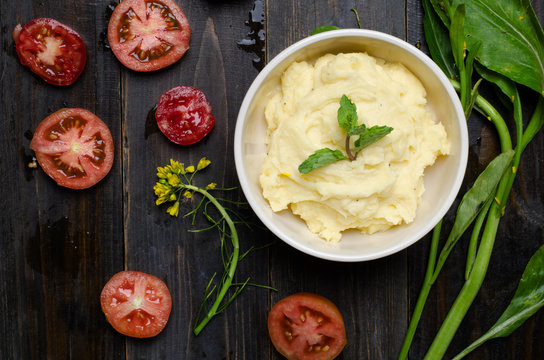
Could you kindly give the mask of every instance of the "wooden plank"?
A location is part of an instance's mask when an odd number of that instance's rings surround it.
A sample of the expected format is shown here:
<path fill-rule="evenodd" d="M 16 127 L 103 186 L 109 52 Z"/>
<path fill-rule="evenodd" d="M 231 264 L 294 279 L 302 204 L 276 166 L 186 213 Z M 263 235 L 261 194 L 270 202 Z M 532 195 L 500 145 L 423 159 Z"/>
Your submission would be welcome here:
<path fill-rule="evenodd" d="M 156 181 L 156 167 L 166 165 L 171 158 L 194 166 L 203 155 L 212 161 L 211 166 L 195 178 L 196 183 L 204 186 L 212 181 L 223 187 L 238 186 L 232 153 L 234 129 L 238 108 L 246 90 L 258 72 L 252 63 L 254 55 L 239 48 L 236 44 L 245 38 L 250 30 L 245 24 L 254 1 L 239 1 L 235 3 L 207 3 L 200 1 L 185 1 L 180 4 L 192 27 L 191 48 L 179 62 L 163 70 L 148 74 L 141 74 L 123 69 L 123 117 L 125 170 L 124 175 L 126 268 L 155 274 L 166 282 L 173 294 L 173 309 L 169 324 L 161 335 L 147 342 L 127 340 L 127 358 L 216 358 L 251 359 L 269 344 L 267 337 L 254 335 L 263 331 L 263 322 L 255 322 L 254 304 L 266 303 L 268 291 L 249 287 L 222 315 L 215 318 L 197 338 L 192 333 L 196 313 L 201 303 L 206 285 L 215 271 L 221 276 L 219 236 L 215 230 L 204 233 L 190 233 L 190 218 L 172 218 L 165 211 L 166 207 L 155 207 L 152 187 Z M 153 129 L 152 118 L 146 127 L 146 117 L 164 91 L 179 85 L 190 85 L 199 88 L 206 94 L 217 120 L 213 131 L 199 143 L 189 146 L 180 146 L 172 143 L 156 129 L 146 133 L 146 129 Z M 245 280 L 246 276 L 254 276 L 266 280 L 266 252 L 259 252 L 252 255 L 239 267 L 237 281 Z M 258 244 L 255 237 L 245 235 L 240 239 L 243 250 Z M 192 199 L 182 204 L 181 214 L 189 212 L 199 199 Z M 240 189 L 223 196 L 237 201 L 242 197 Z M 209 226 L 201 218 L 195 226 L 200 227 Z"/>
<path fill-rule="evenodd" d="M 104 181 L 89 190 L 75 191 L 59 187 L 40 168 L 33 170 L 27 167 L 33 156 L 29 143 L 33 132 L 41 120 L 51 113 L 63 107 L 83 107 L 95 113 L 109 125 L 115 140 L 119 140 L 119 72 L 111 66 L 111 59 L 103 57 L 105 50 L 97 35 L 106 27 L 105 6 L 94 3 L 54 2 L 6 2 L 2 4 L 2 42 L 4 50 L 0 55 L 2 92 L 0 126 L 7 140 L 1 143 L 2 158 L 0 165 L 2 173 L 7 174 L 0 189 L 2 218 L 0 227 L 2 234 L 0 284 L 2 320 L 0 327 L 3 354 L 13 359 L 44 358 L 66 359 L 76 355 L 80 358 L 117 358 L 123 350 L 123 344 L 115 342 L 111 336 L 90 336 L 99 334 L 104 326 L 104 320 L 100 313 L 99 294 L 105 279 L 123 256 L 121 219 L 120 156 L 116 161 L 112 171 Z M 86 42 L 89 61 L 83 74 L 73 86 L 57 87 L 48 84 L 19 64 L 10 32 L 18 22 L 24 23 L 41 16 L 53 17 L 77 30 Z"/>
<path fill-rule="evenodd" d="M 384 259 L 363 263 L 347 264 L 318 260 L 292 249 L 281 243 L 270 249 L 270 269 L 271 285 L 277 288 L 279 292 L 272 294 L 271 303 L 295 292 L 304 291 L 316 293 L 326 297 L 336 303 L 345 318 L 348 343 L 342 355 L 344 359 L 390 359 L 396 356 L 402 340 L 402 334 L 398 331 L 405 326 L 404 320 L 408 315 L 405 301 L 406 275 L 406 256 L 404 252 Z M 363 28 L 385 31 L 401 38 L 405 39 L 405 5 L 395 1 L 372 2 L 360 1 L 314 1 L 309 3 L 296 1 L 267 2 L 267 54 L 269 60 L 287 46 L 309 35 L 314 28 L 321 25 L 333 25 L 353 28 L 358 26 L 351 8 L 357 8 Z M 273 350 L 272 359 L 282 358 Z"/>

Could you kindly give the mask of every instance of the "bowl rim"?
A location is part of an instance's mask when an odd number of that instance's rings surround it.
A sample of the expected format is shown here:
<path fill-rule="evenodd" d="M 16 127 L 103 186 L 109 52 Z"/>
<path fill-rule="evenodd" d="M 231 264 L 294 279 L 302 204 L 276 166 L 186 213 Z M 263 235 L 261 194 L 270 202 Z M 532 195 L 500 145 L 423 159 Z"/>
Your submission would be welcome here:
<path fill-rule="evenodd" d="M 456 199 L 463 181 L 468 161 L 468 130 L 463 110 L 456 92 L 444 73 L 434 61 L 419 49 L 405 41 L 392 35 L 374 30 L 360 29 L 338 29 L 309 36 L 294 43 L 283 50 L 270 61 L 256 77 L 246 92 L 238 113 L 234 138 L 234 154 L 236 171 L 243 192 L 253 211 L 269 230 L 287 244 L 306 254 L 322 259 L 341 262 L 359 262 L 377 259 L 388 256 L 401 251 L 414 244 L 428 234 L 445 215 Z M 411 237 L 389 248 L 369 254 L 360 254 L 350 255 L 334 254 L 318 250 L 295 241 L 280 231 L 274 223 L 260 211 L 255 198 L 250 191 L 248 179 L 244 176 L 242 153 L 242 136 L 246 115 L 252 100 L 263 82 L 273 70 L 287 58 L 297 51 L 311 44 L 336 37 L 359 37 L 384 41 L 389 43 L 409 52 L 430 68 L 445 89 L 453 103 L 456 112 L 455 117 L 459 120 L 460 140 L 460 162 L 458 167 L 462 170 L 457 173 L 451 190 L 442 207 L 435 214 L 430 221 Z"/>

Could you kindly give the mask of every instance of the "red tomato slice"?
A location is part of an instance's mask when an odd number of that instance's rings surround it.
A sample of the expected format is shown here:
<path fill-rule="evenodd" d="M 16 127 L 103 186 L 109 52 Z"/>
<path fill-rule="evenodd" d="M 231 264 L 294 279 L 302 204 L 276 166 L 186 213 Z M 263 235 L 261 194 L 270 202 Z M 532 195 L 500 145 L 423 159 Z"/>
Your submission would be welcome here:
<path fill-rule="evenodd" d="M 22 65 L 27 66 L 35 73 L 48 83 L 55 85 L 69 85 L 76 81 L 82 72 L 86 62 L 86 49 L 83 41 L 79 34 L 69 27 L 51 18 L 38 18 L 31 21 L 22 27 L 20 24 L 16 26 L 13 32 L 13 37 L 16 44 L 16 50 Z"/>
<path fill-rule="evenodd" d="M 199 141 L 211 131 L 215 123 L 215 119 L 212 114 L 212 109 L 203 92 L 196 88 L 189 86 L 179 86 L 169 90 L 162 95 L 158 104 L 155 115 L 159 129 L 173 142 L 182 145 L 188 145 L 193 144 Z"/>
<path fill-rule="evenodd" d="M 108 29 L 108 41 L 113 52 L 121 63 L 132 70 L 143 72 L 158 70 L 174 63 L 182 57 L 188 49 L 191 31 L 189 23 L 184 13 L 174 0 L 123 0 L 115 9 L 110 19 Z"/>
<path fill-rule="evenodd" d="M 299 293 L 287 297 L 281 300 L 272 307 L 268 319 L 268 328 L 271 341 L 276 349 L 289 360 L 328 360 L 333 359 L 340 354 L 346 343 L 346 335 L 342 315 L 334 304 L 325 298 L 311 293 Z"/>
<path fill-rule="evenodd" d="M 114 153 L 113 140 L 107 125 L 95 115 L 87 110 L 74 108 L 64 108 L 50 115 L 41 122 L 35 132 L 29 147 L 35 151 L 37 160 L 44 171 L 60 185 L 73 189 L 83 189 L 94 185 L 107 175 L 113 164 Z"/>
<path fill-rule="evenodd" d="M 160 333 L 166 325 L 170 314 L 172 302 L 170 293 L 164 282 L 152 275 L 134 271 L 123 271 L 114 275 L 104 287 L 101 293 L 101 306 L 106 318 L 116 331 L 128 336 L 142 338 L 153 337 Z"/>

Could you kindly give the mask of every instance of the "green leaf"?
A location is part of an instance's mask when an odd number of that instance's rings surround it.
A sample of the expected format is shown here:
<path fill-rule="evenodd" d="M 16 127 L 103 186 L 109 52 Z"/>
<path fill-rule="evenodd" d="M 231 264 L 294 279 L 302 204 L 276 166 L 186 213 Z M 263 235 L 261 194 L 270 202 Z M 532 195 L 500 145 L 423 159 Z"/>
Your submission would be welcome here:
<path fill-rule="evenodd" d="M 450 20 L 453 15 L 453 13 L 452 0 L 430 0 L 435 12 L 439 17 L 442 20 L 443 24 L 449 28 L 450 24 Z"/>
<path fill-rule="evenodd" d="M 508 336 L 544 305 L 544 246 L 541 246 L 531 258 L 525 269 L 514 296 L 509 305 L 494 325 L 482 336 L 457 355 L 454 359 L 457 360 L 462 358 L 485 342 L 490 339 Z"/>
<path fill-rule="evenodd" d="M 316 27 L 311 34 L 312 35 L 313 35 L 324 32 L 341 29 L 340 27 L 334 26 L 318 26 L 320 27 Z"/>
<path fill-rule="evenodd" d="M 350 129 L 347 133 L 348 136 L 357 135 L 363 134 L 363 133 L 367 131 L 366 125 L 362 124 L 361 125 L 355 126 Z"/>
<path fill-rule="evenodd" d="M 436 13 L 431 5 L 430 0 L 423 0 L 422 2 L 425 13 L 423 21 L 424 27 L 424 31 L 427 45 L 432 58 L 435 62 L 449 78 L 458 78 L 458 71 L 457 71 L 449 39 L 449 34 L 447 29 L 444 24 L 440 21 L 440 17 Z"/>
<path fill-rule="evenodd" d="M 473 43 L 480 41 L 482 45 L 476 57 L 484 66 L 509 78 L 518 83 L 528 86 L 539 93 L 544 95 L 544 32 L 540 25 L 529 0 L 508 1 L 486 0 L 454 0 L 457 4 L 464 3 L 466 7 L 465 28 L 465 33 L 469 49 Z"/>
<path fill-rule="evenodd" d="M 333 150 L 329 148 L 325 148 L 318 150 L 308 157 L 304 162 L 299 165 L 298 169 L 300 173 L 305 174 L 310 172 L 315 169 L 328 165 L 337 161 L 347 159 L 340 150 Z"/>
<path fill-rule="evenodd" d="M 464 4 L 460 4 L 455 10 L 450 26 L 449 31 L 450 37 L 450 41 L 452 49 L 455 62 L 460 71 L 463 71 L 465 66 L 464 60 L 465 54 L 465 41 L 464 34 L 465 12 L 465 8 Z"/>
<path fill-rule="evenodd" d="M 355 142 L 355 146 L 354 150 L 355 154 L 356 154 L 364 148 L 376 142 L 391 132 L 393 128 L 386 126 L 374 126 L 367 129 L 367 131 L 361 134 Z"/>
<path fill-rule="evenodd" d="M 357 126 L 358 116 L 356 110 L 356 105 L 345 95 L 343 95 L 340 101 L 340 106 L 337 113 L 337 117 L 339 126 L 347 132 L 349 132 L 353 127 Z"/>
<path fill-rule="evenodd" d="M 433 282 L 438 275 L 449 254 L 459 239 L 466 230 L 485 206 L 486 202 L 493 198 L 498 184 L 502 176 L 509 167 L 514 155 L 514 150 L 510 150 L 502 153 L 490 162 L 486 168 L 478 177 L 471 188 L 464 195 L 457 210 L 456 217 L 452 229 L 442 250 L 434 273 Z"/>

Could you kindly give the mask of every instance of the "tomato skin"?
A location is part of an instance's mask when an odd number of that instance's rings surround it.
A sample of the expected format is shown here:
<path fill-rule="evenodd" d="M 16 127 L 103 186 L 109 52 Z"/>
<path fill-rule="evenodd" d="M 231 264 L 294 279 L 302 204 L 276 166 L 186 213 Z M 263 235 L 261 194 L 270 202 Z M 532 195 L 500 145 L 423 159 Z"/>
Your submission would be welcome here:
<path fill-rule="evenodd" d="M 179 60 L 189 48 L 191 29 L 185 14 L 174 0 L 123 0 L 114 10 L 110 19 L 108 27 L 108 41 L 115 56 L 123 65 L 135 71 L 142 72 L 154 71 L 171 65 Z"/>
<path fill-rule="evenodd" d="M 27 66 L 35 73 L 48 83 L 54 85 L 65 86 L 74 83 L 83 71 L 86 63 L 86 50 L 85 45 L 80 35 L 70 27 L 51 18 L 37 18 L 22 26 L 18 24 L 13 31 L 12 35 L 16 45 L 16 50 L 20 61 L 23 66 Z"/>
<path fill-rule="evenodd" d="M 216 120 L 212 113 L 212 109 L 203 92 L 196 88 L 189 86 L 178 86 L 169 90 L 162 95 L 159 101 L 155 114 L 158 126 L 161 131 L 166 136 L 173 142 L 180 145 L 190 145 L 199 141 L 207 135 L 213 128 Z"/>
<path fill-rule="evenodd" d="M 168 288 L 162 280 L 152 275 L 136 271 L 121 271 L 113 276 L 104 287 L 101 293 L 101 306 L 107 320 L 115 330 L 127 336 L 139 338 L 155 337 L 163 330 L 167 323 L 171 311 L 172 301 Z"/>
<path fill-rule="evenodd" d="M 114 156 L 113 138 L 106 124 L 94 114 L 84 109 L 74 108 L 63 108 L 45 118 L 36 129 L 30 144 L 30 148 L 35 151 L 36 158 L 42 168 L 58 185 L 73 189 L 86 189 L 96 184 L 108 174 L 113 164 Z"/>
<path fill-rule="evenodd" d="M 289 360 L 331 360 L 337 357 L 342 351 L 347 342 L 343 318 L 337 307 L 329 300 L 319 295 L 308 293 L 297 293 L 282 299 L 273 306 L 268 317 L 268 325 L 269 335 L 276 350 Z"/>

